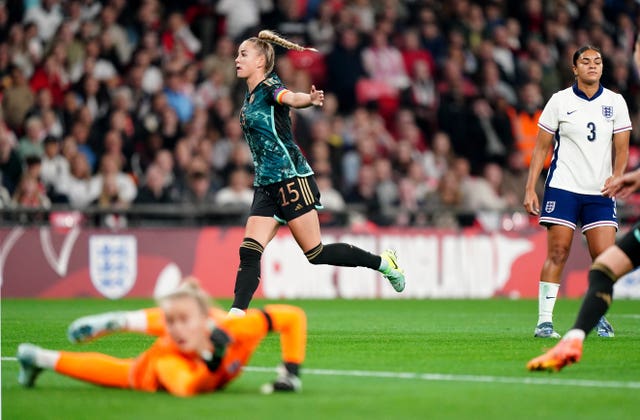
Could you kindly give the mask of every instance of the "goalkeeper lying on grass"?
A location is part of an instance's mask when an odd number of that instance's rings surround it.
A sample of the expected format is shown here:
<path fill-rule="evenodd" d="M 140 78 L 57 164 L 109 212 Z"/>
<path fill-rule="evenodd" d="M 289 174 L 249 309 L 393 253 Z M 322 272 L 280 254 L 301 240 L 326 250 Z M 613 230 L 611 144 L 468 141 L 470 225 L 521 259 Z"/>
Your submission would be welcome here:
<path fill-rule="evenodd" d="M 51 369 L 61 374 L 99 385 L 153 392 L 164 390 L 176 396 L 189 396 L 221 389 L 240 374 L 263 338 L 271 331 L 280 333 L 283 363 L 276 381 L 263 385 L 262 392 L 285 391 L 300 391 L 302 386 L 297 372 L 305 356 L 306 336 L 306 316 L 300 308 L 287 305 L 268 305 L 263 310 L 251 309 L 242 317 L 228 317 L 225 311 L 210 307 L 206 295 L 194 281 L 184 281 L 176 290 L 159 299 L 159 308 L 127 312 L 114 312 L 80 318 L 70 325 L 68 335 L 72 342 L 86 341 L 108 333 L 119 331 L 133 331 L 159 336 L 150 348 L 134 359 L 121 359 L 98 353 L 86 353 L 49 350 L 27 343 L 19 345 L 17 356 L 20 365 L 19 382 L 26 387 L 33 387 L 37 376 L 45 369 Z"/>

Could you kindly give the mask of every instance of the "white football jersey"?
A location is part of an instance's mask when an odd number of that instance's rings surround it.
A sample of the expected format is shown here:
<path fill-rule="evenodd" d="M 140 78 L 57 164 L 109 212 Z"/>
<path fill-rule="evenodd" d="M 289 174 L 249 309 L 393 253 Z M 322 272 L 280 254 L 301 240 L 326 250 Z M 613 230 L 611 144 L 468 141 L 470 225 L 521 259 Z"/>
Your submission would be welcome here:
<path fill-rule="evenodd" d="M 551 187 L 582 194 L 600 195 L 606 179 L 612 175 L 613 134 L 632 129 L 627 105 L 622 96 L 601 86 L 597 93 L 590 99 L 575 86 L 556 92 L 547 103 L 538 121 L 539 127 L 555 136 L 554 154 L 547 178 L 547 183 Z"/>

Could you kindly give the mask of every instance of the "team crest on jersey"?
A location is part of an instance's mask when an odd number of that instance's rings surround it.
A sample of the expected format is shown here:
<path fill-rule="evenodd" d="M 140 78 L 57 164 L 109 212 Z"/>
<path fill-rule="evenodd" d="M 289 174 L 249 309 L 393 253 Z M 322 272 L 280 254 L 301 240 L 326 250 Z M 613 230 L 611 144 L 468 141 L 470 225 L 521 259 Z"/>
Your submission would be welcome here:
<path fill-rule="evenodd" d="M 98 291 L 107 298 L 116 299 L 123 297 L 133 288 L 137 275 L 137 242 L 135 237 L 130 235 L 93 235 L 89 241 L 89 268 L 91 281 Z"/>
<path fill-rule="evenodd" d="M 602 108 L 602 113 L 605 118 L 611 118 L 613 115 L 613 106 L 607 106 L 603 105 Z"/>
<path fill-rule="evenodd" d="M 550 213 L 552 213 L 555 209 L 556 202 L 554 201 L 547 201 L 545 204 L 545 212 Z"/>

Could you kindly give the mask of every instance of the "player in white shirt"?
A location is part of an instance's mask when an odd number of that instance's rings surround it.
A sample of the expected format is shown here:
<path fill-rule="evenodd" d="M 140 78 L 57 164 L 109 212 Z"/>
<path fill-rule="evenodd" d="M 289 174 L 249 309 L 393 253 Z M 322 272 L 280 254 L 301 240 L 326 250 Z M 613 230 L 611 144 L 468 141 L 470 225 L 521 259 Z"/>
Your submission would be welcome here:
<path fill-rule="evenodd" d="M 603 67 L 601 54 L 598 48 L 584 45 L 573 54 L 573 71 L 577 82 L 571 87 L 554 94 L 545 107 L 538 121 L 539 129 L 525 190 L 524 207 L 531 214 L 540 216 L 539 223 L 547 227 L 547 255 L 541 271 L 539 289 L 539 317 L 534 337 L 555 338 L 561 337 L 553 328 L 553 310 L 559 289 L 562 272 L 569 254 L 575 229 L 579 222 L 586 239 L 592 260 L 614 243 L 617 227 L 615 200 L 602 195 L 601 190 L 623 174 L 627 164 L 631 123 L 627 106 L 622 96 L 603 87 L 600 83 Z M 553 158 L 546 181 L 543 205 L 539 205 L 535 184 L 540 175 L 546 155 L 555 138 Z M 603 316 L 598 325 L 598 336 L 613 337 L 613 330 Z"/>

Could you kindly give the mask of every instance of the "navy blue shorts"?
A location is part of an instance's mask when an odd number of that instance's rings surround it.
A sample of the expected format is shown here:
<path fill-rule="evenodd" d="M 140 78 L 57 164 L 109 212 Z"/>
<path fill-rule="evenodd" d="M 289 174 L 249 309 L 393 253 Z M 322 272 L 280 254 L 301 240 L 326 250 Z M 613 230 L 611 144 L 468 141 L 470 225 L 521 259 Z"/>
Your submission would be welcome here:
<path fill-rule="evenodd" d="M 318 187 L 313 176 L 290 178 L 279 182 L 263 186 L 259 186 L 255 187 L 253 200 L 250 212 L 250 216 L 258 216 L 273 217 L 279 222 L 283 224 L 300 216 L 314 209 L 321 209 L 320 194 Z"/>
<path fill-rule="evenodd" d="M 599 195 L 589 195 L 570 192 L 565 190 L 547 187 L 544 194 L 539 222 L 542 226 L 559 225 L 563 225 L 575 230 L 579 222 L 582 227 L 582 234 L 590 229 L 605 226 L 611 226 L 618 230 L 618 224 L 616 214 L 616 203 L 614 199 Z"/>

